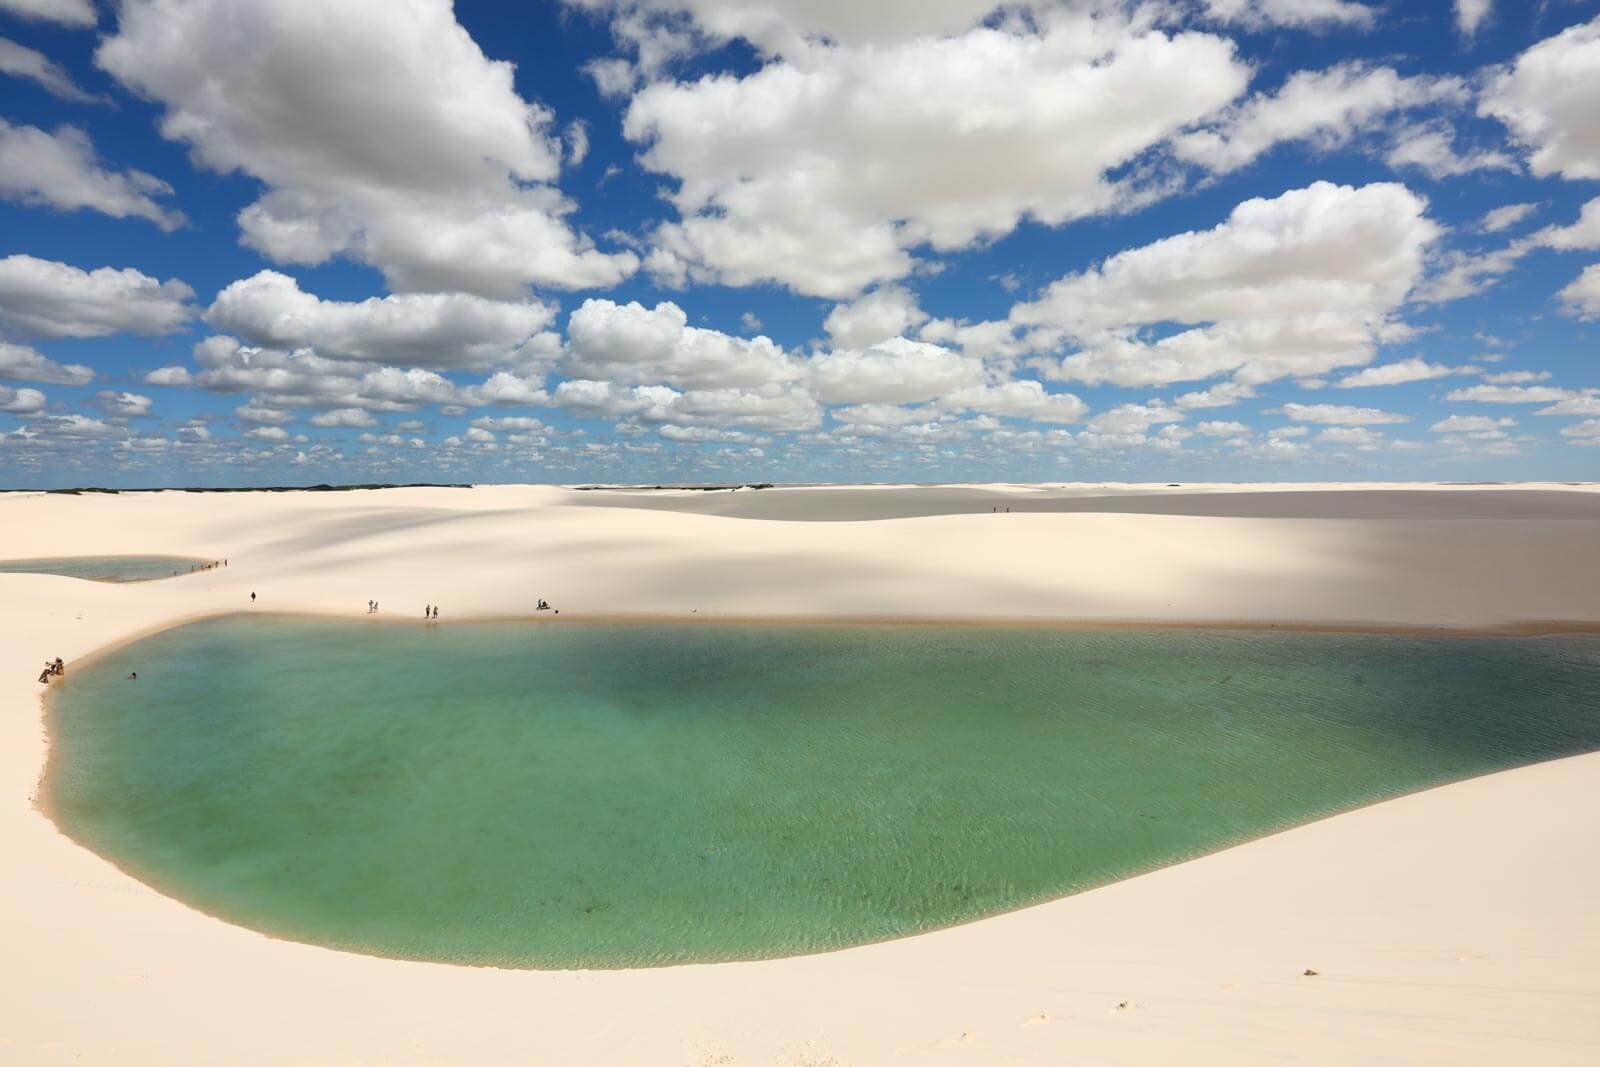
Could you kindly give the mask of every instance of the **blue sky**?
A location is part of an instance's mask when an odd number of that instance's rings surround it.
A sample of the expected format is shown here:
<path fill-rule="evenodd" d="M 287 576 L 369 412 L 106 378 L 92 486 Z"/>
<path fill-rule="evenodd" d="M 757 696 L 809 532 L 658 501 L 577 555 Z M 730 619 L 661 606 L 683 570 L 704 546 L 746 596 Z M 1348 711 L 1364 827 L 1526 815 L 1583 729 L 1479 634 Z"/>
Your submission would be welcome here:
<path fill-rule="evenodd" d="M 1592 480 L 1600 469 L 1600 1 L 1042 0 L 995 9 L 981 0 L 584 0 L 516 5 L 436 1 L 0 0 L 0 486 L 306 484 L 325 481 Z"/>

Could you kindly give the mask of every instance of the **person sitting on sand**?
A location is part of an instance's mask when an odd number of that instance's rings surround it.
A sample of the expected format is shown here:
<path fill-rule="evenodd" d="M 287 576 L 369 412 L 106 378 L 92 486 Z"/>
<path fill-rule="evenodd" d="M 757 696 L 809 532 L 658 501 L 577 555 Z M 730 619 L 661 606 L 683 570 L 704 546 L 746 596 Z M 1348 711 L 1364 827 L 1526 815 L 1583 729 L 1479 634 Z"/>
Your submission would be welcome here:
<path fill-rule="evenodd" d="M 48 684 L 52 673 L 48 666 L 41 672 L 38 681 L 42 684 Z"/>
<path fill-rule="evenodd" d="M 57 657 L 53 664 L 54 673 L 59 676 L 64 676 L 64 662 L 62 658 Z"/>

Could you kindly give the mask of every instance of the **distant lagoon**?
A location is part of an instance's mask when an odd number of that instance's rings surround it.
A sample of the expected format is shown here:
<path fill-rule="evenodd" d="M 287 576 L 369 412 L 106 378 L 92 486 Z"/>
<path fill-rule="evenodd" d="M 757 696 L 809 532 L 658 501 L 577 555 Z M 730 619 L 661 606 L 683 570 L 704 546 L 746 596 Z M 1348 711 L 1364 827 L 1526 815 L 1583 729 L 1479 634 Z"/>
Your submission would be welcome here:
<path fill-rule="evenodd" d="M 0 573 L 37 573 L 108 582 L 128 582 L 154 580 L 189 573 L 191 567 L 208 561 L 186 557 L 130 555 L 118 556 L 66 557 L 14 560 L 0 560 Z"/>
<path fill-rule="evenodd" d="M 1383 798 L 1482 773 L 1600 748 L 1600 636 L 1503 639 L 1263 632 L 522 623 L 414 625 L 276 617 L 230 617 L 170 629 L 70 669 L 50 702 L 51 760 L 43 799 L 66 833 L 174 897 L 227 920 L 279 936 L 385 956 L 517 967 L 616 967 L 787 956 L 917 933 L 1065 895 Z"/>

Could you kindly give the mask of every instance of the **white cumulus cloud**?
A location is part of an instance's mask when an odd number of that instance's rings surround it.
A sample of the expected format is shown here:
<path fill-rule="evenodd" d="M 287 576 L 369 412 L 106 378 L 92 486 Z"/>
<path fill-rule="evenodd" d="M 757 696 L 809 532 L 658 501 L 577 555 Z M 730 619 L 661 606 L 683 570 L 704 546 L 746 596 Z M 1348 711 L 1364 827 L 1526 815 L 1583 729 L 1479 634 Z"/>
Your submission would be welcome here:
<path fill-rule="evenodd" d="M 1453 415 L 1433 424 L 1430 428 L 1431 433 L 1482 433 L 1517 426 L 1516 420 L 1508 417 L 1495 418 L 1488 416 L 1469 416 Z"/>
<path fill-rule="evenodd" d="M 1454 0 L 1456 22 L 1459 30 L 1463 36 L 1468 37 L 1475 35 L 1479 27 L 1492 11 L 1493 0 Z"/>
<path fill-rule="evenodd" d="M 24 254 L 16 254 L 0 259 L 0 323 L 46 337 L 93 337 L 125 332 L 153 335 L 174 332 L 194 317 L 192 288 L 174 278 L 164 282 L 133 269 L 104 267 L 90 271 Z"/>
<path fill-rule="evenodd" d="M 72 27 L 93 27 L 98 19 L 92 0 L 0 0 L 0 9 L 22 17 L 54 22 Z"/>
<path fill-rule="evenodd" d="M 1560 291 L 1559 296 L 1570 313 L 1586 318 L 1600 316 L 1600 263 L 1589 266 L 1571 283 Z"/>
<path fill-rule="evenodd" d="M 16 388 L 0 385 L 0 412 L 19 415 L 31 415 L 42 411 L 46 403 L 46 395 L 40 391 L 32 388 Z"/>
<path fill-rule="evenodd" d="M 902 286 L 885 285 L 852 302 L 836 305 L 824 321 L 824 328 L 837 346 L 845 348 L 868 348 L 894 337 L 908 335 L 912 328 L 926 321 L 929 316 L 918 306 L 915 296 Z"/>
<path fill-rule="evenodd" d="M 883 403 L 896 404 L 926 401 L 985 384 L 982 362 L 938 345 L 896 337 L 868 349 L 838 349 L 817 354 L 810 359 L 808 369 L 818 396 L 826 402 L 852 404 Z"/>
<path fill-rule="evenodd" d="M 1345 377 L 1336 384 L 1341 388 L 1353 388 L 1395 385 L 1437 379 L 1463 372 L 1461 368 L 1429 363 L 1418 356 L 1393 363 L 1366 368 Z"/>
<path fill-rule="evenodd" d="M 1356 61 L 1317 71 L 1300 71 L 1290 76 L 1274 93 L 1258 93 L 1224 113 L 1214 125 L 1177 136 L 1173 141 L 1174 155 L 1220 174 L 1239 169 L 1281 142 L 1304 141 L 1321 150 L 1330 150 L 1347 142 L 1360 131 L 1378 126 L 1393 112 L 1466 96 L 1465 86 L 1459 79 L 1422 76 L 1406 78 L 1387 66 L 1374 68 Z"/>
<path fill-rule="evenodd" d="M 1086 433 L 1104 435 L 1119 435 L 1142 434 L 1155 425 L 1182 422 L 1186 417 L 1184 413 L 1169 406 L 1157 403 L 1145 404 L 1130 403 L 1117 406 L 1094 416 L 1085 427 Z"/>
<path fill-rule="evenodd" d="M 1600 179 L 1600 19 L 1570 28 L 1529 48 L 1489 83 L 1480 102 L 1479 113 L 1500 120 L 1527 151 L 1530 168 L 1536 176 L 1558 175 L 1568 179 Z"/>
<path fill-rule="evenodd" d="M 1315 29 L 1343 26 L 1366 28 L 1374 23 L 1377 14 L 1372 6 L 1352 0 L 1204 0 L 1206 13 L 1213 18 L 1254 28 L 1273 26 Z"/>
<path fill-rule="evenodd" d="M 377 420 L 367 412 L 359 408 L 336 408 L 314 415 L 310 420 L 312 425 L 325 428 L 364 428 L 377 425 Z"/>
<path fill-rule="evenodd" d="M 1008 233 L 1026 216 L 1051 225 L 1116 209 L 1138 194 L 1106 176 L 1174 132 L 1223 106 L 1243 89 L 1248 74 L 1229 41 L 1195 32 L 1172 35 L 1111 13 L 1061 7 L 1032 22 L 978 27 L 954 37 L 923 36 L 866 48 L 812 43 L 746 76 L 711 75 L 690 83 L 655 82 L 635 94 L 623 122 L 627 137 L 646 146 L 643 163 L 681 183 L 671 198 L 682 219 L 659 228 L 651 268 L 668 279 L 698 278 L 740 285 L 774 281 L 806 294 L 847 299 L 874 282 L 902 278 L 914 268 L 913 249 L 953 250 Z"/>
<path fill-rule="evenodd" d="M 1296 422 L 1341 426 L 1361 426 L 1404 423 L 1409 421 L 1409 416 L 1377 409 L 1341 405 L 1323 404 L 1306 405 L 1297 403 L 1286 403 L 1281 408 L 1287 417 Z"/>
<path fill-rule="evenodd" d="M 1478 229 L 1484 232 L 1497 233 L 1512 228 L 1537 212 L 1540 206 L 1535 203 L 1513 203 L 1496 208 L 1486 213 L 1478 223 Z"/>
<path fill-rule="evenodd" d="M 16 380 L 65 385 L 82 385 L 92 381 L 95 375 L 93 370 L 86 366 L 74 364 L 62 364 L 48 358 L 32 347 L 0 341 L 0 379 Z"/>
<path fill-rule="evenodd" d="M 1435 179 L 1459 176 L 1482 170 L 1518 171 L 1521 167 L 1512 156 L 1496 149 L 1457 150 L 1454 128 L 1447 121 L 1436 120 L 1402 127 L 1394 135 L 1393 145 L 1385 158 L 1390 167 L 1418 169 Z"/>
<path fill-rule="evenodd" d="M 996 385 L 976 386 L 958 390 L 939 399 L 939 406 L 949 410 L 970 411 L 989 416 L 1014 418 L 1043 423 L 1071 423 L 1080 421 L 1088 414 L 1088 406 L 1081 398 L 1069 393 L 1049 393 L 1040 382 L 1029 380 L 1013 380 Z"/>
<path fill-rule="evenodd" d="M 64 100 L 79 103 L 95 102 L 96 98 L 78 87 L 64 69 L 42 53 L 5 38 L 0 38 L 0 74 L 33 80 L 52 94 Z"/>
<path fill-rule="evenodd" d="M 1377 344 L 1396 327 L 1394 316 L 1422 272 L 1425 253 L 1439 230 L 1424 214 L 1425 202 L 1401 185 L 1384 183 L 1357 188 L 1321 183 L 1271 199 L 1252 199 L 1237 206 L 1226 221 L 1212 229 L 1181 234 L 1113 255 L 1096 268 L 1057 280 L 1034 301 L 1014 307 L 1011 322 L 1029 330 L 1035 348 L 1076 348 L 1063 358 L 1040 361 L 1041 374 L 1062 380 L 1146 387 L 1232 374 L 1245 386 L 1289 376 L 1304 377 L 1368 362 Z M 1188 328 L 1153 340 L 1143 328 L 1174 323 Z"/>
<path fill-rule="evenodd" d="M 799 366 L 782 348 L 765 336 L 749 339 L 687 325 L 687 314 L 675 303 L 663 302 L 649 309 L 633 301 L 623 306 L 609 300 L 590 299 L 570 315 L 568 326 L 568 350 L 561 369 L 571 377 L 634 384 L 662 383 L 688 389 L 748 388 L 793 381 L 802 375 Z"/>
<path fill-rule="evenodd" d="M 553 319 L 554 308 L 537 300 L 498 301 L 467 294 L 401 294 L 355 302 L 325 300 L 301 290 L 295 279 L 269 269 L 232 283 L 220 292 L 204 316 L 210 325 L 261 347 L 287 349 L 310 347 L 322 356 L 368 362 L 388 362 L 438 369 L 481 369 L 531 355 L 523 349 Z"/>
<path fill-rule="evenodd" d="M 186 222 L 182 213 L 158 203 L 157 198 L 170 196 L 173 190 L 166 182 L 138 170 L 115 171 L 105 168 L 85 132 L 65 125 L 52 133 L 33 126 L 10 124 L 0 117 L 0 196 L 27 204 L 42 205 L 66 211 L 89 209 L 117 218 L 143 218 L 170 232 Z"/>
<path fill-rule="evenodd" d="M 876 0 L 870 4 L 849 0 L 565 0 L 571 5 L 614 16 L 617 35 L 637 51 L 655 53 L 639 57 L 645 67 L 653 67 L 670 54 L 695 47 L 671 21 L 672 16 L 688 16 L 697 32 L 715 41 L 742 37 L 766 52 L 776 54 L 803 48 L 808 41 L 825 40 L 851 46 L 884 44 L 922 36 L 953 34 L 970 27 L 1001 6 L 1000 0 Z"/>
<path fill-rule="evenodd" d="M 268 192 L 238 216 L 245 242 L 279 262 L 315 264 L 346 254 L 382 270 L 392 290 L 461 290 L 514 299 L 529 285 L 576 288 L 614 284 L 637 267 L 633 253 L 602 253 L 570 227 L 565 218 L 572 207 L 554 186 L 563 152 L 549 111 L 516 95 L 512 64 L 489 60 L 455 19 L 451 0 L 344 0 L 332 5 L 285 0 L 127 0 L 119 8 L 118 32 L 102 43 L 96 60 L 124 85 L 163 106 L 162 133 L 189 145 L 196 163 L 222 173 L 242 172 L 263 181 Z"/>
<path fill-rule="evenodd" d="M 186 367 L 179 365 L 173 365 L 155 369 L 145 374 L 142 379 L 145 384 L 167 387 L 184 387 L 192 384 L 192 376 Z"/>
<path fill-rule="evenodd" d="M 1471 402 L 1497 404 L 1553 403 L 1574 396 L 1571 391 L 1556 387 L 1537 385 L 1479 385 L 1450 391 L 1444 399 L 1451 402 Z"/>
<path fill-rule="evenodd" d="M 122 418 L 135 418 L 149 415 L 154 402 L 151 397 L 124 391 L 107 390 L 97 393 L 93 401 L 94 406 L 111 416 Z"/>

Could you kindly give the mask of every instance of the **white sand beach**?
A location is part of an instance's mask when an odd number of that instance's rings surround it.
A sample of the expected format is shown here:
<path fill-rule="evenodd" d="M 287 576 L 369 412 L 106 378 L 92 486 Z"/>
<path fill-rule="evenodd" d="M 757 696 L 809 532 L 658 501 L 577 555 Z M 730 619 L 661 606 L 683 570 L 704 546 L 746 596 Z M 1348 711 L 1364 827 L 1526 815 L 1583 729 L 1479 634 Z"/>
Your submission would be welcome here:
<path fill-rule="evenodd" d="M 504 486 L 331 492 L 0 494 L 0 559 L 153 553 L 229 560 L 229 567 L 161 581 L 117 585 L 33 574 L 0 574 L 0 1009 L 0 1063 L 512 1063 L 746 1065 L 977 1064 L 1592 1064 L 1600 1061 L 1600 753 L 1523 768 L 1383 803 L 1070 898 L 914 938 L 796 959 L 635 971 L 518 972 L 389 961 L 279 941 L 206 917 L 150 889 L 64 837 L 34 803 L 47 752 L 37 671 L 47 657 L 67 660 L 184 619 L 246 610 L 362 616 L 375 597 L 385 619 L 420 620 L 424 603 L 441 605 L 441 622 L 528 615 L 545 598 L 568 620 L 631 616 L 682 619 L 896 619 L 977 623 L 1214 624 L 1532 632 L 1600 628 L 1600 488 L 1536 483 L 1516 486 L 1061 486 L 827 487 L 698 492 Z"/>

